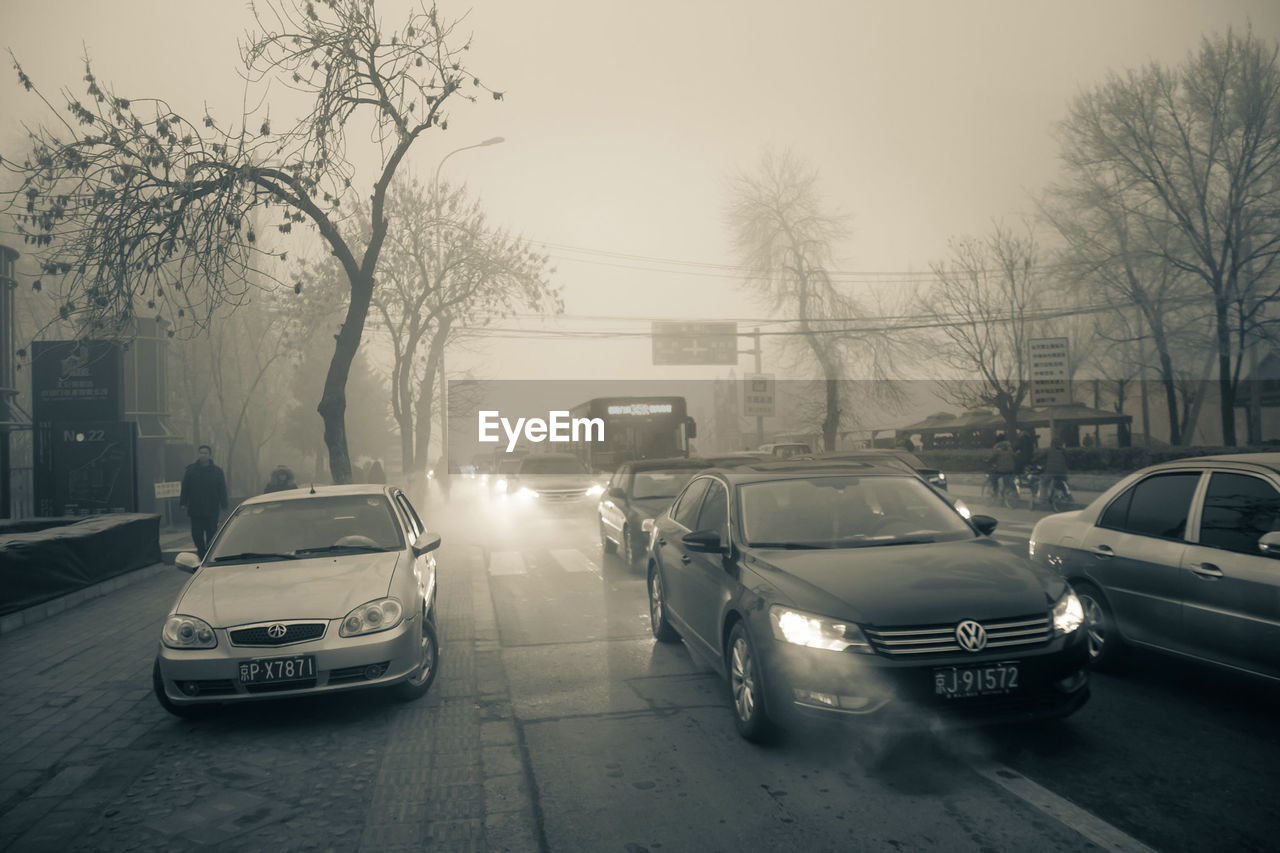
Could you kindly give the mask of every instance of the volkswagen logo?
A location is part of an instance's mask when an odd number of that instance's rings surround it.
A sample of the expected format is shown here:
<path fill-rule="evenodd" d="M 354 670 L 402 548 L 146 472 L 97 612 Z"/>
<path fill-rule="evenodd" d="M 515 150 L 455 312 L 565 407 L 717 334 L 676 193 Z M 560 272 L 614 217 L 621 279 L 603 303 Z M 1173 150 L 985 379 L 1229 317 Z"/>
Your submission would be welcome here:
<path fill-rule="evenodd" d="M 972 620 L 965 620 L 958 624 L 955 630 L 955 638 L 963 650 L 976 653 L 983 650 L 987 643 L 987 636 L 985 630 L 981 624 Z"/>
<path fill-rule="evenodd" d="M 286 625 L 277 623 L 267 627 L 267 632 L 268 636 L 274 639 L 280 639 L 284 637 L 287 631 Z M 983 638 L 983 642 L 985 645 L 985 635 Z M 978 630 L 981 631 L 980 625 Z"/>

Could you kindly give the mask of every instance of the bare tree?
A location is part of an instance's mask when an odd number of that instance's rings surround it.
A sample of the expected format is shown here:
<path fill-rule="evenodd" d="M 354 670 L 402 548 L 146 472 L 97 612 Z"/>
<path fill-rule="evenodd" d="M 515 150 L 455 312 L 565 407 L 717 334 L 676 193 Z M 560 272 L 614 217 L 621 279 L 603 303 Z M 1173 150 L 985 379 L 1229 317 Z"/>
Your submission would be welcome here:
<path fill-rule="evenodd" d="M 840 380 L 846 376 L 846 365 L 855 358 L 872 372 L 872 379 L 887 380 L 889 336 L 881 332 L 857 333 L 851 324 L 864 315 L 856 300 L 831 280 L 832 246 L 847 235 L 846 220 L 825 210 L 818 191 L 818 173 L 789 153 L 766 152 L 755 172 L 740 172 L 733 177 L 725 216 L 732 235 L 732 241 L 746 275 L 745 286 L 786 317 L 796 319 L 799 328 L 795 339 L 819 368 L 824 384 L 823 440 L 828 451 L 835 449 L 842 418 Z"/>
<path fill-rule="evenodd" d="M 1115 311 L 1092 315 L 1097 336 L 1115 343 L 1151 341 L 1170 426 L 1170 444 L 1183 443 L 1179 412 L 1174 340 L 1185 338 L 1189 330 L 1203 321 L 1204 303 L 1194 296 L 1191 276 L 1178 266 L 1168 263 L 1160 249 L 1175 242 L 1166 224 L 1136 209 L 1150 203 L 1143 193 L 1137 193 L 1111 169 L 1099 168 L 1065 154 L 1069 176 L 1066 183 L 1050 188 L 1041 211 L 1067 243 L 1058 257 L 1059 276 L 1094 299 L 1115 306 Z M 1135 349 L 1124 348 L 1123 352 L 1136 355 Z"/>
<path fill-rule="evenodd" d="M 462 58 L 470 43 L 454 40 L 455 24 L 442 21 L 434 7 L 412 12 L 401 29 L 384 34 L 372 0 L 268 0 L 252 7 L 259 32 L 246 36 L 240 52 L 251 85 L 273 78 L 311 98 L 311 110 L 283 133 L 272 126 L 269 111 L 246 112 L 237 125 L 224 125 L 209 114 L 195 119 L 177 114 L 165 101 L 122 98 L 95 77 L 86 58 L 86 99 L 63 93 L 72 122 L 63 117 L 15 62 L 20 83 L 43 100 L 60 124 L 30 131 L 31 152 L 22 163 L 5 161 L 23 180 L 9 203 L 28 245 L 39 247 L 44 272 L 55 280 L 60 312 L 94 335 L 106 334 L 137 313 L 159 313 L 184 326 L 205 324 L 217 306 L 241 302 L 254 269 L 271 276 L 263 261 L 277 254 L 265 249 L 253 226 L 255 211 L 277 210 L 282 234 L 301 222 L 312 225 L 340 265 L 347 280 L 348 303 L 318 406 L 334 480 L 343 483 L 351 477 L 345 422 L 347 379 L 363 333 L 388 224 L 385 194 L 412 145 L 430 129 L 447 129 L 446 105 L 458 98 L 475 99 L 462 88 L 488 90 L 464 68 Z M 356 173 L 347 153 L 347 129 L 350 122 L 368 127 L 377 143 L 378 165 L 371 187 L 355 188 Z M 371 228 L 366 240 L 353 244 L 341 228 L 344 200 L 369 198 Z"/>
<path fill-rule="evenodd" d="M 938 283 L 925 294 L 919 309 L 940 328 L 939 356 L 966 377 L 943 385 L 952 402 L 965 407 L 993 406 L 1005 421 L 1007 436 L 1015 435 L 1019 410 L 1030 392 L 1029 342 L 1036 332 L 1036 318 L 1042 315 L 1043 297 L 1048 291 L 1039 268 L 1039 249 L 1030 228 L 1020 235 L 999 222 L 986 238 L 964 238 L 951 241 L 950 258 L 931 265 Z"/>
<path fill-rule="evenodd" d="M 1277 47 L 1255 38 L 1250 30 L 1243 37 L 1231 32 L 1204 38 L 1198 51 L 1176 70 L 1152 63 L 1142 70 L 1110 75 L 1105 84 L 1076 98 L 1061 126 L 1067 166 L 1109 176 L 1130 199 L 1125 209 L 1145 219 L 1144 237 L 1154 241 L 1143 249 L 1201 282 L 1212 310 L 1223 443 L 1236 445 L 1235 387 L 1249 329 L 1280 293 L 1273 269 L 1280 254 L 1280 66 Z"/>
<path fill-rule="evenodd" d="M 464 328 L 477 328 L 521 308 L 536 311 L 563 311 L 558 290 L 549 283 L 548 256 L 534 251 L 527 241 L 489 223 L 478 199 L 469 198 L 465 188 L 443 184 L 428 188 L 410 178 L 395 183 L 388 199 L 388 211 L 397 224 L 388 233 L 379 288 L 373 300 L 377 328 L 390 338 L 392 352 L 391 397 L 394 416 L 399 428 L 404 473 L 412 483 L 426 466 L 436 397 L 434 379 L 439 370 L 447 344 L 465 335 Z"/>

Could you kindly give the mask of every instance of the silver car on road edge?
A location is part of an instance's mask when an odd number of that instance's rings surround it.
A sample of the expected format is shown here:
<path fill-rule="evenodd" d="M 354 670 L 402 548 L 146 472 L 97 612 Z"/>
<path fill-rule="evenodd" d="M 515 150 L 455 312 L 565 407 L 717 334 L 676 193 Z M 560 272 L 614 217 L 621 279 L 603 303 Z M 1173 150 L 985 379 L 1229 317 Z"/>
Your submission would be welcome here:
<path fill-rule="evenodd" d="M 425 695 L 437 671 L 438 645 L 435 621 L 438 534 L 428 532 L 406 496 L 396 486 L 344 485 L 276 492 L 244 500 L 222 527 L 202 562 L 192 552 L 178 555 L 177 567 L 194 573 L 177 597 L 163 628 L 153 672 L 153 688 L 162 707 L 178 716 L 191 716 L 213 704 L 388 686 L 403 701 Z"/>

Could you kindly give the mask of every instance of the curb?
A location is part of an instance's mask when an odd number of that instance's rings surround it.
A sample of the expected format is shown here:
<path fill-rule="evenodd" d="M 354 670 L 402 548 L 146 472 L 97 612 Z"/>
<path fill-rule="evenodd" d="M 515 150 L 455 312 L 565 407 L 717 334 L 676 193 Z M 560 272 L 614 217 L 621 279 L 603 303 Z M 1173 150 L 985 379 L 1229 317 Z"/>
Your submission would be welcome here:
<path fill-rule="evenodd" d="M 85 588 L 0 617 L 0 635 L 9 634 L 23 627 L 42 621 L 93 599 L 102 597 L 120 589 L 168 571 L 172 565 L 161 562 L 133 570 Z"/>

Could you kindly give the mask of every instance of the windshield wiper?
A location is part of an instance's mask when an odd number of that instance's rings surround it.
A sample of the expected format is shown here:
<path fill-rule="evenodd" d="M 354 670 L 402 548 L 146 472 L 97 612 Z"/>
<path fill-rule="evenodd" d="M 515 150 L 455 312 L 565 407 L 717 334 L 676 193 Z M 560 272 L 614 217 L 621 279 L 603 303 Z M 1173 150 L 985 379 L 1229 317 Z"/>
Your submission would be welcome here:
<path fill-rule="evenodd" d="M 847 548 L 857 548 L 864 547 L 920 544 L 931 543 L 937 541 L 932 537 L 915 537 L 911 538 L 891 539 L 861 539 L 841 544 L 836 547 Z"/>
<path fill-rule="evenodd" d="M 236 554 L 220 556 L 213 559 L 214 563 L 226 562 L 234 560 L 260 560 L 270 559 L 291 560 L 296 558 L 292 553 L 273 552 L 243 552 Z"/>
<path fill-rule="evenodd" d="M 332 545 L 298 549 L 293 552 L 294 556 L 316 554 L 338 551 L 356 550 L 367 552 L 384 552 L 392 549 L 380 546 L 372 546 L 360 544 L 354 544 L 336 545 Z"/>
<path fill-rule="evenodd" d="M 754 542 L 749 543 L 750 547 L 761 548 L 790 549 L 822 549 L 830 547 L 829 545 L 796 542 Z"/>

